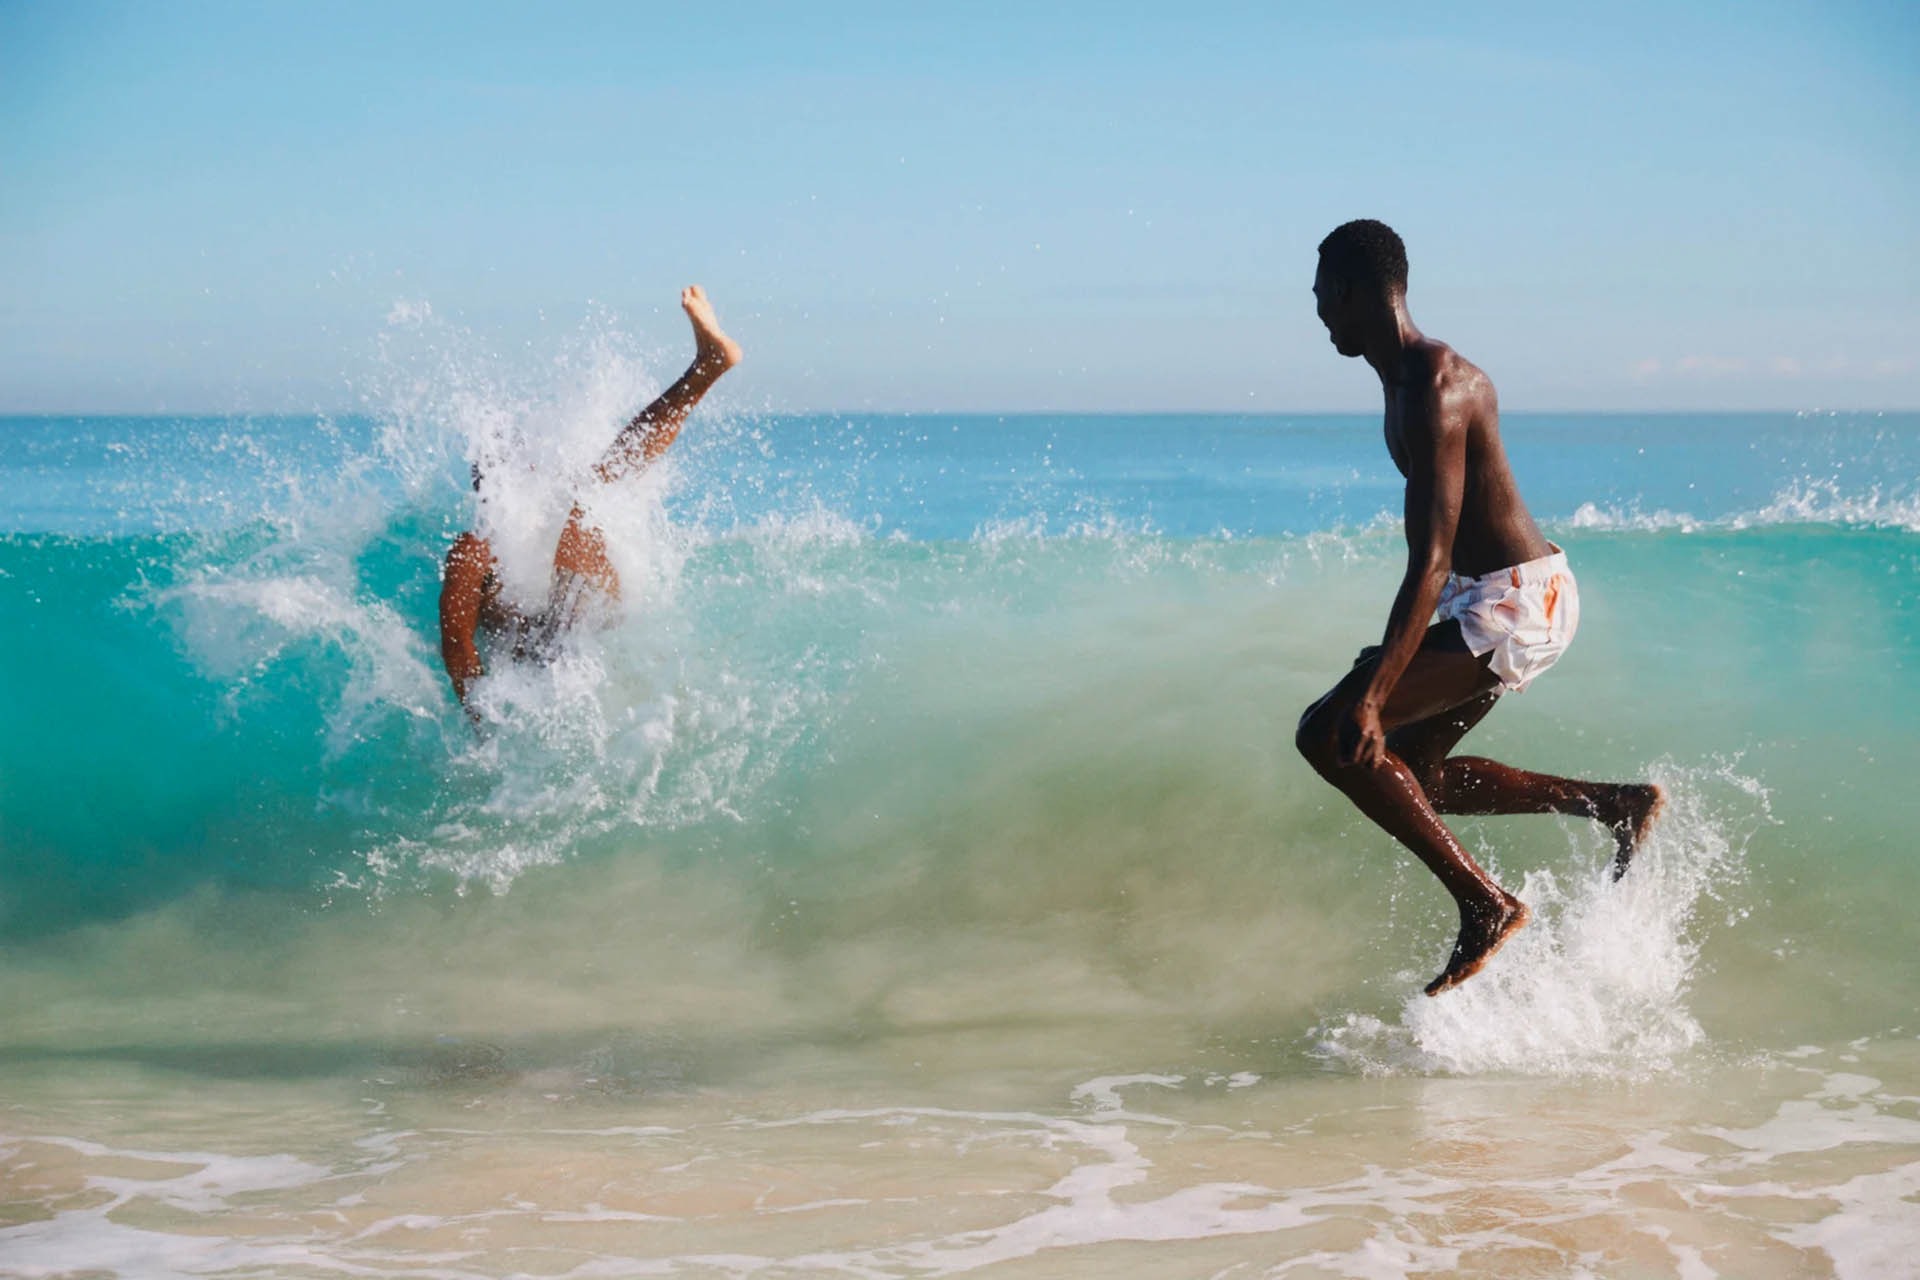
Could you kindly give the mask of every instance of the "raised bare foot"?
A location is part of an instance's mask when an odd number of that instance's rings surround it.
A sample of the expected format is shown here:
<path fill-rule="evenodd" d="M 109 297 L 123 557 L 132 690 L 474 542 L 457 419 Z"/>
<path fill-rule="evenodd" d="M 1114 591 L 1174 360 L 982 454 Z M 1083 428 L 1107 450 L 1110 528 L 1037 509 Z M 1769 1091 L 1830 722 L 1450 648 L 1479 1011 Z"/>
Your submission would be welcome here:
<path fill-rule="evenodd" d="M 1518 898 L 1502 893 L 1501 900 L 1486 908 L 1463 908 L 1461 930 L 1446 969 L 1424 988 L 1426 995 L 1435 996 L 1460 984 L 1479 972 L 1510 936 L 1529 922 L 1532 913 Z"/>
<path fill-rule="evenodd" d="M 714 366 L 723 371 L 736 365 L 742 358 L 741 347 L 721 330 L 711 303 L 700 285 L 690 285 L 681 294 L 681 304 L 693 325 L 697 346 L 696 364 Z"/>
<path fill-rule="evenodd" d="M 1616 841 L 1616 852 L 1612 866 L 1612 879 L 1618 881 L 1626 872 L 1640 845 L 1664 809 L 1666 801 L 1664 790 L 1657 785 L 1648 783 L 1621 787 L 1618 812 L 1606 819 Z"/>

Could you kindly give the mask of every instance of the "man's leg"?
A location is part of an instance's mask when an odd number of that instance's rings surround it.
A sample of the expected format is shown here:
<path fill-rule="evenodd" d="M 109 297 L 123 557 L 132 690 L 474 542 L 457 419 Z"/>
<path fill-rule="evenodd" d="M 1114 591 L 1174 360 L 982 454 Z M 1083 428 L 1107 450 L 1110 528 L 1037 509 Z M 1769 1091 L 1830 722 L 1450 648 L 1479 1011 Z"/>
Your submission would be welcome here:
<path fill-rule="evenodd" d="M 581 581 L 613 600 L 619 597 L 618 575 L 607 555 L 605 536 L 598 527 L 588 522 L 583 508 L 576 504 L 571 511 L 556 548 L 554 560 L 554 590 L 556 598 L 567 584 Z"/>
<path fill-rule="evenodd" d="M 1301 752 L 1321 775 L 1343 792 L 1366 816 L 1412 851 L 1454 896 L 1461 915 L 1460 933 L 1447 967 L 1425 990 L 1436 995 L 1477 973 L 1508 936 L 1526 923 L 1528 909 L 1487 875 L 1442 821 L 1414 772 L 1393 748 L 1391 735 L 1386 760 L 1377 766 L 1350 765 L 1340 761 L 1339 733 L 1371 678 L 1377 656 L 1368 656 L 1302 716 L 1295 741 Z M 1466 649 L 1456 624 L 1444 623 L 1431 628 L 1382 710 L 1381 723 L 1390 731 L 1409 723 L 1433 719 L 1485 698 L 1497 687 L 1497 679 Z"/>
<path fill-rule="evenodd" d="M 652 463 L 672 444 L 687 416 L 713 385 L 742 358 L 741 348 L 721 330 L 710 302 L 697 284 L 682 291 L 681 304 L 692 325 L 696 344 L 695 358 L 681 377 L 622 430 L 594 470 L 601 481 L 615 481 Z"/>
<path fill-rule="evenodd" d="M 1649 783 L 1611 783 L 1574 779 L 1523 770 L 1481 756 L 1450 757 L 1460 740 L 1486 715 L 1500 695 L 1495 690 L 1437 716 L 1403 725 L 1389 734 L 1389 744 L 1413 772 L 1437 813 L 1459 815 L 1559 814 L 1589 817 L 1606 825 L 1617 842 L 1612 874 L 1616 880 L 1625 872 L 1640 842 L 1657 818 L 1665 800 L 1661 788 Z"/>
<path fill-rule="evenodd" d="M 697 346 L 694 360 L 678 380 L 625 426 L 594 468 L 595 477 L 605 484 L 642 470 L 658 458 L 672 443 L 690 412 L 725 372 L 741 360 L 741 348 L 721 330 L 711 304 L 699 285 L 682 290 L 681 304 L 692 325 Z M 619 594 L 619 577 L 607 554 L 604 532 L 587 522 L 582 507 L 574 505 L 556 548 L 553 585 L 547 613 L 549 632 L 556 632 L 571 624 L 578 609 L 583 585 L 617 601 Z"/>

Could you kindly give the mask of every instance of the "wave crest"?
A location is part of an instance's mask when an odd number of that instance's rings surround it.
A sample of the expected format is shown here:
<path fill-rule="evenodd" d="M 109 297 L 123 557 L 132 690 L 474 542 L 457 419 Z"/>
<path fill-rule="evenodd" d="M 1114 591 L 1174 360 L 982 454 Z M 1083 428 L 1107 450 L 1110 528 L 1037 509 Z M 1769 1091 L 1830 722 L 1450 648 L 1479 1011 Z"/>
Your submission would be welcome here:
<path fill-rule="evenodd" d="M 1592 502 L 1582 503 L 1564 523 L 1566 527 L 1578 530 L 1693 533 L 1705 530 L 1743 530 L 1802 525 L 1892 529 L 1920 533 L 1920 493 L 1897 486 L 1871 485 L 1863 491 L 1848 492 L 1837 479 L 1803 479 L 1778 491 L 1770 501 L 1752 510 L 1708 519 L 1666 509 L 1644 510 L 1636 504 L 1608 508 Z"/>

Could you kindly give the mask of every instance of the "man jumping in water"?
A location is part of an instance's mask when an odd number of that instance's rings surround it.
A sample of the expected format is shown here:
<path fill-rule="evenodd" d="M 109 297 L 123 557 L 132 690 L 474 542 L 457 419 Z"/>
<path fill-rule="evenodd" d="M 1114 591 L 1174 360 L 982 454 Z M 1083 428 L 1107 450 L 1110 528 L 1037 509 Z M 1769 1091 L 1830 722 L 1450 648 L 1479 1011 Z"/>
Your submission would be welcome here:
<path fill-rule="evenodd" d="M 486 672 L 481 653 L 482 636 L 515 659 L 540 659 L 550 652 L 553 641 L 579 618 L 590 598 L 619 599 L 619 577 L 608 557 L 603 532 L 589 523 L 582 505 L 575 504 L 556 545 L 552 585 L 545 609 L 527 615 L 502 599 L 495 556 L 487 540 L 469 530 L 458 537 L 446 557 L 440 603 L 442 657 L 457 697 L 473 713 L 468 699 L 472 682 Z M 697 285 L 682 290 L 681 303 L 693 326 L 697 354 L 684 374 L 620 432 L 593 470 L 598 482 L 611 483 L 645 469 L 670 446 L 691 410 L 724 373 L 741 360 L 741 348 L 722 331 L 704 291 Z"/>
<path fill-rule="evenodd" d="M 1498 434 L 1496 392 L 1485 374 L 1449 347 L 1420 334 L 1406 308 L 1407 259 L 1401 238 L 1380 221 L 1360 220 L 1343 224 L 1321 242 L 1314 286 L 1318 313 L 1340 355 L 1364 358 L 1379 376 L 1384 393 L 1386 447 L 1404 477 L 1408 563 L 1380 644 L 1364 650 L 1349 673 L 1301 715 L 1295 743 L 1311 765 L 1374 822 L 1417 855 L 1456 899 L 1462 923 L 1449 963 L 1424 990 L 1434 996 L 1472 977 L 1529 917 L 1527 906 L 1499 886 L 1462 846 L 1438 815 L 1553 813 L 1587 816 L 1607 825 L 1617 842 L 1612 876 L 1622 876 L 1665 801 L 1655 785 L 1598 783 L 1527 772 L 1485 758 L 1449 755 L 1507 689 L 1520 690 L 1561 656 L 1579 624 L 1577 588 L 1562 550 L 1545 539 L 1520 498 Z"/>

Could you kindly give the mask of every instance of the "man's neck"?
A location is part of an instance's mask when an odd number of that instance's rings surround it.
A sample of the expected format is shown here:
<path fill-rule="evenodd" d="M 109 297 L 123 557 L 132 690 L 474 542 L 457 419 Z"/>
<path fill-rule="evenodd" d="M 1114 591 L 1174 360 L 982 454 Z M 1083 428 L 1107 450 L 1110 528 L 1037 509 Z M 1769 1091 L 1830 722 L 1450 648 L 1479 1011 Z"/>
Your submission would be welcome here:
<path fill-rule="evenodd" d="M 1363 356 L 1379 377 L 1384 387 L 1398 387 L 1404 380 L 1404 356 L 1407 349 L 1424 337 L 1410 318 L 1403 296 L 1395 296 L 1390 300 L 1388 313 L 1374 335 L 1367 342 Z"/>

